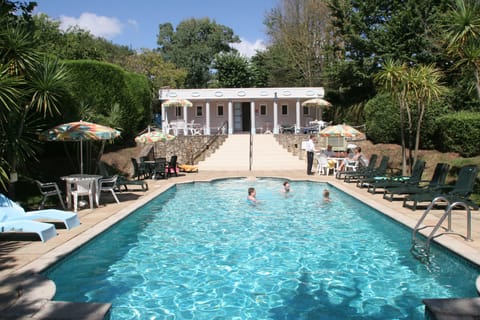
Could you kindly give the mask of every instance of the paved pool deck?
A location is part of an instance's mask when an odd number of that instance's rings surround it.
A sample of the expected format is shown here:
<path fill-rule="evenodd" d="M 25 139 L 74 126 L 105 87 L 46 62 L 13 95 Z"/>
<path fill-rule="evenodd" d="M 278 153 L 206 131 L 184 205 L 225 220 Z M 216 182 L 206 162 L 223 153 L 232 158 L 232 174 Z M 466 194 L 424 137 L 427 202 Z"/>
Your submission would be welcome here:
<path fill-rule="evenodd" d="M 402 207 L 402 201 L 389 202 L 383 199 L 380 193 L 374 195 L 367 192 L 365 188 L 358 188 L 355 183 L 346 183 L 331 176 L 318 175 L 310 176 L 306 175 L 304 170 L 291 171 L 266 171 L 248 172 L 236 171 L 207 171 L 196 173 L 187 173 L 165 180 L 148 180 L 149 190 L 145 192 L 138 190 L 119 193 L 120 205 L 106 194 L 106 204 L 101 204 L 99 208 L 79 210 L 81 225 L 71 230 L 57 228 L 58 236 L 45 243 L 38 241 L 10 241 L 2 240 L 0 248 L 0 319 L 102 319 L 108 312 L 110 304 L 85 304 L 56 302 L 52 301 L 55 291 L 55 284 L 39 275 L 46 268 L 122 219 L 158 195 L 176 184 L 236 177 L 245 177 L 249 178 L 264 177 L 284 178 L 293 181 L 307 180 L 327 182 L 412 229 L 425 210 L 421 209 L 414 211 Z M 467 241 L 456 235 L 446 235 L 438 237 L 435 241 L 469 260 L 475 264 L 480 265 L 480 211 L 472 211 L 472 241 Z M 466 211 L 453 211 L 452 224 L 455 231 L 465 235 L 467 226 Z M 426 219 L 425 224 L 435 224 L 444 211 L 440 210 L 432 210 L 432 214 Z M 432 229 L 428 229 L 422 232 L 426 234 Z M 410 236 L 404 240 L 410 242 Z"/>

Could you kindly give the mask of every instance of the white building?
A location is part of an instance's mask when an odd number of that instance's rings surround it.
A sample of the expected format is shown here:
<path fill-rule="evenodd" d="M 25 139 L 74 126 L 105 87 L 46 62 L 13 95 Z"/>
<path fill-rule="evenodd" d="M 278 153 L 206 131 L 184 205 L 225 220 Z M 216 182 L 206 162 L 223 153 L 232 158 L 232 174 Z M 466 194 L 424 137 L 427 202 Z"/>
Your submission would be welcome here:
<path fill-rule="evenodd" d="M 159 89 L 159 98 L 162 102 L 172 99 L 186 99 L 193 103 L 193 107 L 162 107 L 162 117 L 164 130 L 169 130 L 171 122 L 185 124 L 185 135 L 194 131 L 187 130 L 187 125 L 195 124 L 195 128 L 201 128 L 202 133 L 208 135 L 223 127 L 227 128 L 227 134 L 251 132 L 252 134 L 261 133 L 271 133 L 278 134 L 286 127 L 295 128 L 295 132 L 300 132 L 300 128 L 311 126 L 310 121 L 322 120 L 320 108 L 301 107 L 302 102 L 308 99 L 324 97 L 324 89 L 320 87 L 293 87 L 289 88 L 226 88 L 204 89 Z"/>

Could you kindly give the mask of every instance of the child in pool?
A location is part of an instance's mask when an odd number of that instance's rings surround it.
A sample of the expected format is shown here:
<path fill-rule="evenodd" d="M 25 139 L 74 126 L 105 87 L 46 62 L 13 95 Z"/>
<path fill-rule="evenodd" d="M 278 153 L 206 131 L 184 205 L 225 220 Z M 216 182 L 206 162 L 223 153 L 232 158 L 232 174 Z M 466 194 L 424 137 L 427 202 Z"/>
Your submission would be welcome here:
<path fill-rule="evenodd" d="M 330 193 L 328 189 L 324 189 L 323 194 L 323 202 L 327 203 L 331 202 L 330 195 Z"/>
<path fill-rule="evenodd" d="M 249 188 L 248 189 L 248 193 L 247 200 L 251 202 L 252 204 L 256 204 L 258 202 L 256 198 L 256 192 L 255 188 L 251 187 Z"/>
<path fill-rule="evenodd" d="M 290 187 L 290 183 L 287 181 L 286 180 L 283 184 L 283 187 L 282 192 L 285 193 L 289 193 L 291 191 Z"/>

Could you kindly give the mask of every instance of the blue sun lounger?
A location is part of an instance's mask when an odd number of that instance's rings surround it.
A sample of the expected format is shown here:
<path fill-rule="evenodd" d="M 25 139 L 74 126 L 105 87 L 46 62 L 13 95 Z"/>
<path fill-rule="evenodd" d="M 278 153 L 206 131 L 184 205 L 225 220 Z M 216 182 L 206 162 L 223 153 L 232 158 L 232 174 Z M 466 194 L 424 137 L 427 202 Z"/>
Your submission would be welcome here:
<path fill-rule="evenodd" d="M 30 211 L 26 212 L 23 208 L 13 201 L 4 195 L 0 193 L 0 216 L 3 216 L 3 221 L 24 220 L 46 220 L 54 222 L 59 221 L 63 223 L 68 230 L 76 226 L 81 225 L 77 214 L 73 212 L 65 211 L 54 209 L 50 209 Z"/>
<path fill-rule="evenodd" d="M 56 230 L 54 225 L 47 223 L 25 220 L 9 220 L 0 222 L 0 227 L 1 233 L 17 232 L 28 233 L 36 233 L 40 238 L 42 242 L 45 242 L 57 235 Z"/>

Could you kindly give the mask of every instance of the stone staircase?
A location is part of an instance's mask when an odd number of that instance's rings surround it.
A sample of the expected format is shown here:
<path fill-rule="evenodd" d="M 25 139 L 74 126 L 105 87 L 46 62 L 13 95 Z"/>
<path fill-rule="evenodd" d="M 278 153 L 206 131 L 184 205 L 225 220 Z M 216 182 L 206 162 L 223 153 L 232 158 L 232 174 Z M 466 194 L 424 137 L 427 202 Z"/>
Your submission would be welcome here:
<path fill-rule="evenodd" d="M 306 170 L 306 163 L 290 153 L 279 144 L 275 139 L 273 135 L 267 134 L 253 135 L 253 152 L 252 171 L 279 170 Z M 199 170 L 204 171 L 249 171 L 249 144 L 250 134 L 237 134 L 229 136 L 223 144 L 208 158 L 198 163 Z"/>

